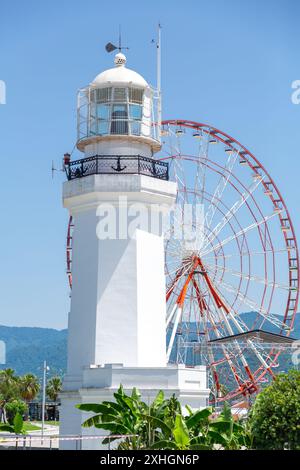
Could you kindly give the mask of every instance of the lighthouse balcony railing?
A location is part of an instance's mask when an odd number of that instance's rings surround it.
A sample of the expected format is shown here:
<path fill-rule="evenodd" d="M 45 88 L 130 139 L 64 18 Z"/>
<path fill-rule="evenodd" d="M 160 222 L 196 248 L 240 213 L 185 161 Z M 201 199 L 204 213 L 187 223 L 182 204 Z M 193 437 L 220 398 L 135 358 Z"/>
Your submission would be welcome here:
<path fill-rule="evenodd" d="M 169 172 L 168 163 L 163 161 L 139 155 L 122 156 L 116 155 L 96 155 L 93 156 L 70 162 L 65 165 L 65 168 L 67 179 L 70 180 L 96 174 L 137 174 L 144 175 L 164 180 L 169 180 Z"/>

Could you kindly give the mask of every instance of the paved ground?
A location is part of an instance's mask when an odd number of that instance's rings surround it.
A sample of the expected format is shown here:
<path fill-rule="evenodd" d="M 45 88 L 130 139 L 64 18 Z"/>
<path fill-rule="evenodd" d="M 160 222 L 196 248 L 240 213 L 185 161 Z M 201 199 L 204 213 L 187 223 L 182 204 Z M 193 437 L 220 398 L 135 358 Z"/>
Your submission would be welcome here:
<path fill-rule="evenodd" d="M 44 437 L 42 438 L 41 434 L 41 430 L 30 431 L 28 434 L 17 439 L 12 436 L 5 433 L 0 433 L 0 449 L 3 450 L 6 448 L 18 447 L 21 448 L 43 448 L 47 449 L 52 448 L 58 448 L 58 442 L 59 426 L 45 424 L 44 431 Z"/>

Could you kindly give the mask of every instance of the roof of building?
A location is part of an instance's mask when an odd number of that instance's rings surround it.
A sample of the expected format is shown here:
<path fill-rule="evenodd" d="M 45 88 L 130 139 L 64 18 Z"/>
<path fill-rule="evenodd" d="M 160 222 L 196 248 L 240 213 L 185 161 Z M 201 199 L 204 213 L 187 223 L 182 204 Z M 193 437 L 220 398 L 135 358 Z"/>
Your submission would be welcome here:
<path fill-rule="evenodd" d="M 283 335 L 270 332 L 263 330 L 256 329 L 252 330 L 246 332 L 215 339 L 210 341 L 210 343 L 223 343 L 233 341 L 231 340 L 254 339 L 268 343 L 293 343 L 295 340 L 295 338 L 288 337 Z"/>
<path fill-rule="evenodd" d="M 115 57 L 114 61 L 115 63 L 115 67 L 104 71 L 97 75 L 92 82 L 92 86 L 102 87 L 115 85 L 128 86 L 133 86 L 141 88 L 148 88 L 149 86 L 145 79 L 141 75 L 134 71 L 126 67 L 126 58 L 124 54 L 118 53 Z"/>

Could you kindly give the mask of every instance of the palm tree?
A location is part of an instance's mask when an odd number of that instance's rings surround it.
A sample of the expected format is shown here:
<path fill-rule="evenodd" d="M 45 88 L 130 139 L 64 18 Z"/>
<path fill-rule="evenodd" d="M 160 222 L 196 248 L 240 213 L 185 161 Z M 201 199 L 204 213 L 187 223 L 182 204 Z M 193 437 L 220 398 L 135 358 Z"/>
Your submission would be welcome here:
<path fill-rule="evenodd" d="M 28 373 L 21 377 L 20 376 L 19 383 L 20 396 L 27 404 L 31 401 L 34 400 L 40 389 L 40 385 L 38 379 L 34 374 Z M 28 407 L 27 409 L 26 416 L 26 421 L 28 418 Z"/>
<path fill-rule="evenodd" d="M 28 403 L 34 399 L 38 393 L 40 389 L 40 385 L 38 379 L 35 375 L 29 373 L 27 374 L 26 374 L 20 378 L 20 395 L 22 399 Z"/>
<path fill-rule="evenodd" d="M 58 376 L 53 376 L 51 379 L 50 378 L 46 387 L 46 392 L 48 397 L 56 404 L 60 391 L 61 393 L 62 385 L 62 379 Z"/>

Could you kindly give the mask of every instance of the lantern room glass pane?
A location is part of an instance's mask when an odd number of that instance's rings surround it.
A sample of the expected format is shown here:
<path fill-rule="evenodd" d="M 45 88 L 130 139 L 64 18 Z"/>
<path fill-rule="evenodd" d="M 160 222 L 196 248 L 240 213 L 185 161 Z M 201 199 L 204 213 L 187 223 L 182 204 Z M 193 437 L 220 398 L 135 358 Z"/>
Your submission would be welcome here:
<path fill-rule="evenodd" d="M 129 106 L 130 126 L 130 133 L 133 135 L 140 135 L 141 131 L 142 110 L 142 106 L 141 106 L 137 104 L 130 104 Z"/>
<path fill-rule="evenodd" d="M 123 105 L 119 104 L 121 105 L 113 105 L 112 111 L 111 122 L 111 134 L 118 134 L 127 135 L 128 133 L 128 116 L 127 105 Z"/>
<path fill-rule="evenodd" d="M 130 113 L 130 118 L 136 120 L 141 120 L 142 118 L 142 107 L 139 105 L 132 105 L 132 103 L 129 107 Z"/>
<path fill-rule="evenodd" d="M 109 88 L 104 88 L 96 89 L 91 91 L 91 101 L 99 103 L 111 102 L 111 97 L 112 87 L 107 87 Z"/>
<path fill-rule="evenodd" d="M 100 104 L 102 105 L 97 105 L 97 117 L 100 119 L 109 120 L 109 112 L 110 108 L 109 105 Z"/>
<path fill-rule="evenodd" d="M 109 122 L 107 121 L 101 121 L 101 119 L 98 123 L 98 134 L 103 135 L 105 135 L 109 133 Z"/>
<path fill-rule="evenodd" d="M 116 88 L 118 87 L 114 88 L 114 96 L 113 98 L 115 102 L 126 102 L 127 100 L 126 91 L 128 90 L 125 88 Z"/>
<path fill-rule="evenodd" d="M 97 124 L 97 112 L 96 105 L 93 103 L 91 103 L 90 106 L 90 115 L 88 135 L 95 135 L 98 133 Z"/>
<path fill-rule="evenodd" d="M 142 104 L 143 102 L 143 89 L 131 88 L 129 88 L 129 101 L 135 103 Z"/>
<path fill-rule="evenodd" d="M 131 135 L 140 135 L 141 133 L 141 122 L 139 121 L 131 121 L 130 128 L 131 126 Z"/>

